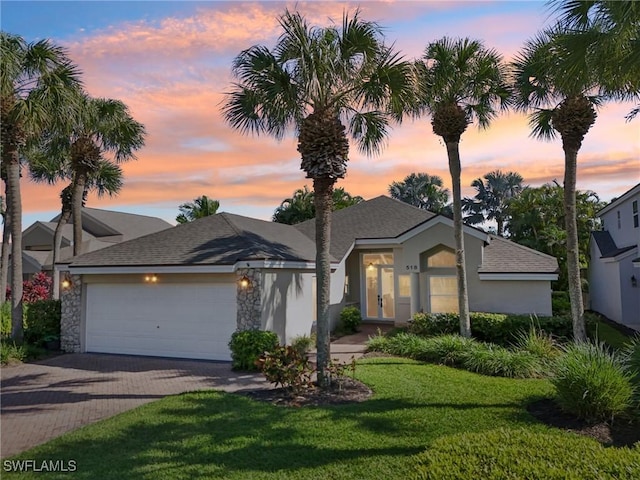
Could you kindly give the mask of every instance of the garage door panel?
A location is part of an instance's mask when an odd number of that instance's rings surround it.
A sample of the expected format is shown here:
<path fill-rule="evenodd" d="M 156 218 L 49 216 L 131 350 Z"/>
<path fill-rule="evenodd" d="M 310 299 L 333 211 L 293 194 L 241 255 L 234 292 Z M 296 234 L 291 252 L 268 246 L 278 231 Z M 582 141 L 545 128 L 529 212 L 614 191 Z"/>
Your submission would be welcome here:
<path fill-rule="evenodd" d="M 94 352 L 163 356 L 223 360 L 230 360 L 228 345 L 231 334 L 235 331 L 236 317 L 235 284 L 179 284 L 136 285 L 126 284 L 87 284 L 86 331 L 86 350 Z"/>

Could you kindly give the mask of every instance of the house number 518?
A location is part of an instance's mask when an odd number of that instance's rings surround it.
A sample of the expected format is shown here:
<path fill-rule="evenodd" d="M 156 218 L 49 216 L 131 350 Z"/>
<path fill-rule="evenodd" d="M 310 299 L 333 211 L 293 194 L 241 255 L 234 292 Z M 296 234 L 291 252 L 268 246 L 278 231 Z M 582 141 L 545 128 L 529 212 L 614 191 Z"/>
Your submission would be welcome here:
<path fill-rule="evenodd" d="M 418 266 L 416 265 L 406 265 L 406 270 L 411 271 L 416 271 L 418 270 Z"/>

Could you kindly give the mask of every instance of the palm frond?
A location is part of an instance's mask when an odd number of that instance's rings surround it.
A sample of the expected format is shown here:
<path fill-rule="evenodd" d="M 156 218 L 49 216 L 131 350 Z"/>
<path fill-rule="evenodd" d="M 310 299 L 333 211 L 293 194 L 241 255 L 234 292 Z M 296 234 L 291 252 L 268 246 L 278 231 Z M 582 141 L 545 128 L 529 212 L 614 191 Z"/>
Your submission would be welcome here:
<path fill-rule="evenodd" d="M 530 115 L 529 120 L 529 124 L 532 130 L 530 136 L 534 138 L 538 138 L 549 141 L 556 138 L 556 132 L 552 125 L 552 121 L 553 109 L 544 109 L 540 108 L 533 111 Z"/>
<path fill-rule="evenodd" d="M 380 152 L 388 135 L 388 127 L 389 121 L 385 113 L 377 111 L 369 111 L 371 112 L 355 113 L 352 117 L 349 126 L 349 131 L 356 142 L 360 151 L 367 154 L 376 154 Z"/>

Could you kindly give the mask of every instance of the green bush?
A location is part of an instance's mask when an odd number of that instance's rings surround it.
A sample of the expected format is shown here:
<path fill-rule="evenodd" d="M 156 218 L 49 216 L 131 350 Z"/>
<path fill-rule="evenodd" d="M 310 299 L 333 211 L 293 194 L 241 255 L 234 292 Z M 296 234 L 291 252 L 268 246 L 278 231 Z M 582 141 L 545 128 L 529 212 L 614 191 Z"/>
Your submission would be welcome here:
<path fill-rule="evenodd" d="M 60 339 L 61 305 L 60 300 L 40 300 L 30 304 L 25 319 L 25 340 L 29 343 L 36 346 L 41 346 L 48 341 Z"/>
<path fill-rule="evenodd" d="M 569 293 L 566 291 L 553 291 L 552 294 L 552 312 L 553 316 L 571 315 L 571 307 Z"/>
<path fill-rule="evenodd" d="M 266 352 L 274 351 L 278 344 L 278 337 L 274 332 L 258 330 L 246 330 L 242 331 L 237 331 L 232 334 L 229 344 L 232 360 L 232 368 L 238 370 L 257 371 L 256 361 Z"/>
<path fill-rule="evenodd" d="M 295 395 L 312 386 L 311 378 L 313 371 L 307 356 L 290 346 L 278 346 L 272 350 L 265 352 L 256 362 L 258 368 L 269 382 L 274 383 L 276 387 L 280 386 L 290 390 Z"/>
<path fill-rule="evenodd" d="M 544 362 L 550 364 L 561 352 L 558 344 L 552 336 L 531 325 L 528 332 L 519 332 L 516 336 L 514 347 L 518 350 L 524 351 L 532 354 L 540 359 Z"/>
<path fill-rule="evenodd" d="M 441 335 L 443 336 L 433 337 L 426 339 L 421 351 L 416 358 L 420 360 L 430 361 L 440 363 L 446 365 L 461 366 L 469 352 L 478 347 L 478 342 L 473 339 L 463 337 L 459 335 Z"/>
<path fill-rule="evenodd" d="M 443 437 L 433 442 L 426 451 L 416 457 L 417 463 L 414 474 L 410 477 L 417 480 L 457 480 L 480 479 L 491 480 L 514 479 L 585 480 L 632 480 L 640 478 L 640 448 L 606 448 L 592 439 L 575 435 L 539 433 L 524 429 L 512 430 L 502 428 L 486 432 L 461 434 Z"/>
<path fill-rule="evenodd" d="M 478 373 L 491 376 L 498 376 L 510 378 L 536 378 L 544 376 L 544 369 L 539 358 L 529 352 L 518 350 L 512 351 L 500 346 L 488 344 L 481 344 L 474 348 L 469 350 L 464 357 L 463 365 L 467 370 Z"/>
<path fill-rule="evenodd" d="M 27 357 L 27 348 L 23 345 L 16 345 L 16 343 L 9 339 L 4 339 L 0 341 L 0 364 L 4 365 L 12 363 L 20 362 L 24 361 Z"/>
<path fill-rule="evenodd" d="M 533 324 L 539 329 L 562 340 L 569 340 L 572 336 L 572 325 L 570 317 L 533 317 L 526 315 L 502 314 L 478 312 L 471 312 L 470 317 L 472 333 L 475 338 L 481 341 L 507 346 L 515 340 L 519 333 L 528 331 Z M 418 313 L 413 317 L 409 327 L 409 331 L 418 335 L 431 336 L 446 334 L 455 334 L 459 332 L 459 318 L 458 314 L 448 313 L 444 314 Z"/>
<path fill-rule="evenodd" d="M 306 354 L 314 347 L 316 342 L 315 335 L 311 336 L 305 335 L 301 335 L 292 339 L 291 343 L 291 347 L 298 351 L 302 354 Z"/>
<path fill-rule="evenodd" d="M 366 343 L 368 353 L 369 352 L 373 352 L 390 353 L 389 340 L 390 337 L 388 337 L 382 334 L 379 334 L 369 338 Z"/>
<path fill-rule="evenodd" d="M 0 307 L 0 338 L 9 337 L 11 334 L 12 327 L 11 318 L 11 301 L 5 301 Z"/>
<path fill-rule="evenodd" d="M 361 313 L 359 309 L 353 306 L 349 306 L 342 309 L 340 313 L 339 327 L 337 328 L 341 331 L 345 333 L 356 333 L 362 321 Z"/>
<path fill-rule="evenodd" d="M 616 416 L 629 410 L 632 404 L 632 398 L 634 391 L 631 373 L 620 356 L 612 352 L 602 343 L 598 344 L 586 343 L 574 343 L 564 347 L 564 354 L 557 358 L 554 367 L 554 376 L 550 379 L 556 390 L 556 400 L 562 409 L 588 421 L 603 421 L 611 420 Z"/>

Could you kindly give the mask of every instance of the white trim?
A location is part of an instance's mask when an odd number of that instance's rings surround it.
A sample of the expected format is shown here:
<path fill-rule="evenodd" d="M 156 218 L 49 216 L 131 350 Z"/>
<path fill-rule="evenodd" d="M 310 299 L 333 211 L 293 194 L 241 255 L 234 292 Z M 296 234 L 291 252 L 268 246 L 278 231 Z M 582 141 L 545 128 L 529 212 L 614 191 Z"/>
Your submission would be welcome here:
<path fill-rule="evenodd" d="M 616 263 L 626 258 L 626 257 L 633 256 L 637 254 L 637 247 L 635 247 L 623 252 L 622 252 L 612 257 L 602 257 L 602 256 L 598 259 L 600 260 L 604 263 Z"/>
<path fill-rule="evenodd" d="M 479 273 L 479 280 L 496 281 L 528 281 L 532 280 L 537 281 L 554 281 L 558 279 L 558 274 L 540 273 Z"/>
<path fill-rule="evenodd" d="M 410 238 L 421 233 L 437 224 L 443 224 L 452 228 L 454 227 L 453 220 L 441 215 L 437 215 L 397 237 L 398 242 L 403 243 Z M 490 243 L 490 234 L 480 231 L 467 225 L 463 225 L 463 231 L 471 236 L 479 239 L 487 243 Z"/>
<path fill-rule="evenodd" d="M 381 248 L 392 249 L 401 244 L 397 239 L 387 238 L 382 238 L 378 239 L 356 239 L 353 247 L 366 247 L 375 246 L 378 248 L 383 249 Z"/>

